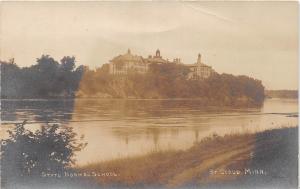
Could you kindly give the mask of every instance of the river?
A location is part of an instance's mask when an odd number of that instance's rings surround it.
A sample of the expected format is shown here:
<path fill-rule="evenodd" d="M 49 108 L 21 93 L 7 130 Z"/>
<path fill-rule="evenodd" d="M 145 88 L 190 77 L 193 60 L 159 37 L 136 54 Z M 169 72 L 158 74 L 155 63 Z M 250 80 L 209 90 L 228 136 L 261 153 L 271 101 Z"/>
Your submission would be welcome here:
<path fill-rule="evenodd" d="M 76 154 L 77 165 L 82 165 L 90 163 L 131 156 L 139 155 L 158 150 L 185 149 L 190 147 L 196 142 L 214 133 L 219 135 L 250 132 L 256 132 L 268 129 L 298 125 L 298 118 L 285 114 L 290 113 L 297 114 L 298 110 L 298 101 L 294 99 L 266 99 L 262 108 L 234 108 L 203 106 L 196 100 L 122 100 L 88 99 L 64 100 L 60 99 L 50 100 L 1 100 L 1 120 L 0 137 L 3 138 L 7 137 L 6 130 L 13 127 L 13 123 L 28 120 L 28 128 L 35 129 L 45 122 L 56 123 L 71 126 L 80 135 L 85 135 L 84 141 L 88 143 L 86 148 Z"/>

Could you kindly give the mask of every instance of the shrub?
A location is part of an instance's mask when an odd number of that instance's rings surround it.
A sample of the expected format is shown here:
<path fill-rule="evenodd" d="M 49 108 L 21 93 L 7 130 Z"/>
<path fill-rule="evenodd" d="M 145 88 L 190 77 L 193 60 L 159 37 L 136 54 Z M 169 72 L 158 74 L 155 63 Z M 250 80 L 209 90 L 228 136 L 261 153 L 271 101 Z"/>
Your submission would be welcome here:
<path fill-rule="evenodd" d="M 33 176 L 40 177 L 42 172 L 55 173 L 63 171 L 75 162 L 74 153 L 84 148 L 87 144 L 82 142 L 84 136 L 80 136 L 80 140 L 77 139 L 77 135 L 73 130 L 73 128 L 65 126 L 60 126 L 56 124 L 52 125 L 46 124 L 41 126 L 41 129 L 32 132 L 24 127 L 26 123 L 25 121 L 20 124 L 16 124 L 16 127 L 12 130 L 8 131 L 9 135 L 8 139 L 2 140 L 1 151 L 1 165 L 2 179 L 17 179 L 23 177 Z"/>

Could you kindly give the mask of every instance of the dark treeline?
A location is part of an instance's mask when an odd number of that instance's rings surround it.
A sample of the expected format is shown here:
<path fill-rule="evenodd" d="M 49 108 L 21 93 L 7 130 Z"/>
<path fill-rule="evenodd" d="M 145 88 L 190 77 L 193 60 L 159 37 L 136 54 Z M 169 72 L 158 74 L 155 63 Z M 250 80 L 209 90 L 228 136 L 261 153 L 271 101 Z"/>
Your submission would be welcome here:
<path fill-rule="evenodd" d="M 245 76 L 234 76 L 230 74 L 215 74 L 209 78 L 204 80 L 192 80 L 188 79 L 189 70 L 186 66 L 177 64 L 152 64 L 146 74 L 139 74 L 133 71 L 125 76 L 118 76 L 109 74 L 108 64 L 105 64 L 100 68 L 92 70 L 85 66 L 75 67 L 75 57 L 64 57 L 59 63 L 48 55 L 44 55 L 38 59 L 36 64 L 30 67 L 20 68 L 14 63 L 2 63 L 1 70 L 2 77 L 1 78 L 1 98 L 39 98 L 62 97 L 87 97 L 110 98 L 147 98 L 151 99 L 166 98 L 195 98 L 202 99 L 204 103 L 214 105 L 261 105 L 264 99 L 264 88 L 261 81 Z"/>
<path fill-rule="evenodd" d="M 84 70 L 84 66 L 80 66 L 76 68 L 75 63 L 75 57 L 65 56 L 58 62 L 48 55 L 43 55 L 37 59 L 37 63 L 29 67 L 20 68 L 16 65 L 12 59 L 10 62 L 1 62 L 1 98 L 46 98 L 53 97 L 66 96 L 70 97 L 74 96 L 77 89 L 82 76 Z"/>

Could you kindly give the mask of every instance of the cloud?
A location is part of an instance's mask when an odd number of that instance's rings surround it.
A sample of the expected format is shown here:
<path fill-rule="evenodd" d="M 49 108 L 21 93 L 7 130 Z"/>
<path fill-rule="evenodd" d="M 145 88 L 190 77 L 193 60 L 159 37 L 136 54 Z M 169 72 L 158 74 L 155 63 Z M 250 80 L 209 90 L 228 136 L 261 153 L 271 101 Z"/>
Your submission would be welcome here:
<path fill-rule="evenodd" d="M 236 21 L 228 17 L 223 16 L 206 8 L 203 8 L 195 3 L 186 2 L 182 2 L 183 5 L 190 10 L 193 10 L 198 13 L 203 15 L 204 14 L 219 20 L 231 23 L 236 23 Z"/>

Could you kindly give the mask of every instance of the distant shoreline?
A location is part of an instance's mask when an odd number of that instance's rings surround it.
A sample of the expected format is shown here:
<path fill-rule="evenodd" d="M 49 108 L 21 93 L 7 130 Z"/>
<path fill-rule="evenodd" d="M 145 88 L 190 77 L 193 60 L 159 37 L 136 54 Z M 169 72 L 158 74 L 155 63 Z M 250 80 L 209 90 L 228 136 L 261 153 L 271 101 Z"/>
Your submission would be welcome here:
<path fill-rule="evenodd" d="M 49 100 L 64 99 L 68 99 L 72 100 L 75 99 L 102 99 L 131 100 L 206 100 L 210 98 L 206 97 L 201 97 L 181 98 L 172 97 L 166 98 L 148 98 L 122 97 L 107 97 L 91 96 L 85 95 L 87 96 L 56 96 L 42 97 L 38 97 L 10 98 L 0 98 L 0 100 Z M 265 100 L 268 99 L 298 99 L 298 90 L 265 90 Z"/>
<path fill-rule="evenodd" d="M 74 103 L 77 99 L 78 101 L 83 100 L 91 100 L 122 101 L 174 101 L 194 101 L 198 103 L 198 105 L 206 107 L 210 106 L 217 107 L 230 107 L 235 108 L 244 107 L 253 108 L 262 107 L 262 103 L 260 104 L 254 103 L 253 101 L 242 99 L 237 99 L 236 102 L 232 103 L 229 104 L 221 100 L 216 99 L 202 98 L 111 98 L 91 97 L 76 97 L 74 98 L 25 98 L 15 99 L 17 98 L 11 99 L 0 99 L 0 100 L 7 101 L 61 101 L 59 100 L 66 101 L 74 101 Z"/>
<path fill-rule="evenodd" d="M 265 90 L 265 97 L 268 98 L 275 98 L 292 99 L 298 99 L 298 90 Z"/>
<path fill-rule="evenodd" d="M 43 98 L 37 97 L 39 98 L 0 98 L 0 100 L 12 100 L 19 101 L 17 100 L 23 101 L 27 100 L 30 101 L 34 101 L 57 100 L 79 100 L 83 99 L 92 100 L 207 100 L 204 98 L 120 98 L 112 97 L 114 98 L 96 97 L 57 97 L 53 97 Z M 298 96 L 297 98 L 279 97 L 266 97 L 264 101 L 266 100 L 273 99 L 291 99 L 298 100 Z"/>

